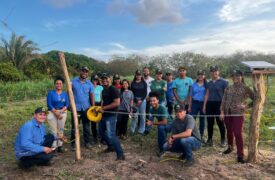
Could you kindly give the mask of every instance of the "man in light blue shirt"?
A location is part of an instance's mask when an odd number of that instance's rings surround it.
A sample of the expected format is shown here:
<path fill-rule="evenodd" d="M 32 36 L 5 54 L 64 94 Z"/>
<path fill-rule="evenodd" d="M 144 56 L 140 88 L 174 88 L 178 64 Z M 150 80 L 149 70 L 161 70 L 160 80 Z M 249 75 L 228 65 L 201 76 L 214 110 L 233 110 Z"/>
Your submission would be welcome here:
<path fill-rule="evenodd" d="M 179 70 L 179 77 L 174 80 L 172 86 L 174 95 L 176 100 L 175 104 L 178 104 L 185 108 L 186 110 L 188 109 L 189 99 L 190 90 L 193 83 L 193 80 L 189 77 L 186 76 L 186 68 L 184 67 L 179 67 L 178 72 Z"/>
<path fill-rule="evenodd" d="M 91 81 L 87 79 L 89 71 L 88 67 L 83 66 L 80 70 L 80 76 L 73 79 L 72 82 L 72 89 L 74 96 L 75 103 L 78 116 L 82 121 L 83 127 L 83 135 L 84 139 L 85 147 L 89 149 L 91 148 L 95 141 L 93 139 L 92 141 L 91 128 L 91 122 L 88 120 L 87 115 L 87 111 L 90 106 L 94 106 L 95 105 L 94 98 L 94 87 L 91 82 Z M 72 125 L 71 138 L 72 142 L 71 146 L 73 151 L 75 148 L 75 129 L 74 125 L 73 116 L 72 117 Z"/>
<path fill-rule="evenodd" d="M 55 149 L 51 148 L 54 141 L 54 136 L 50 134 L 46 136 L 46 129 L 44 123 L 46 119 L 46 108 L 40 107 L 35 110 L 34 117 L 23 125 L 20 129 L 15 141 L 15 145 L 14 147 L 16 159 L 19 160 L 19 166 L 22 168 L 29 168 L 35 165 L 45 165 L 49 164 L 50 160 L 51 160 L 53 156 L 52 152 Z"/>

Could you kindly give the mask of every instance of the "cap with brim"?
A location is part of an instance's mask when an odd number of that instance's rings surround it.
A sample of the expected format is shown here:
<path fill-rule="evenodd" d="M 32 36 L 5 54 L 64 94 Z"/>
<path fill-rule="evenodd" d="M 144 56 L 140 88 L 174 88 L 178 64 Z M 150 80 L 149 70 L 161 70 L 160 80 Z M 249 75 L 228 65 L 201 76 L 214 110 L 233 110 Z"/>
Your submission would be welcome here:
<path fill-rule="evenodd" d="M 114 80 L 120 79 L 120 76 L 117 74 L 116 73 L 113 77 Z"/>
<path fill-rule="evenodd" d="M 99 80 L 99 76 L 97 74 L 93 76 L 92 75 L 92 80 Z"/>
<path fill-rule="evenodd" d="M 210 72 L 214 72 L 219 70 L 220 69 L 216 66 L 211 66 L 210 68 Z"/>
<path fill-rule="evenodd" d="M 135 75 L 141 75 L 142 74 L 140 70 L 136 70 Z"/>
<path fill-rule="evenodd" d="M 46 108 L 42 107 L 38 107 L 35 111 L 34 113 L 36 114 L 39 113 L 43 113 L 41 112 L 47 113 L 47 112 Z"/>
<path fill-rule="evenodd" d="M 203 70 L 199 70 L 197 73 L 197 75 L 205 75 L 205 72 Z"/>
<path fill-rule="evenodd" d="M 232 74 L 230 75 L 233 76 L 243 76 L 243 72 L 239 70 L 233 70 Z"/>
<path fill-rule="evenodd" d="M 101 75 L 101 79 L 108 78 L 110 77 L 109 74 L 105 73 L 102 73 Z"/>
<path fill-rule="evenodd" d="M 184 111 L 186 109 L 184 107 L 178 104 L 177 103 L 174 107 L 175 112 Z"/>
<path fill-rule="evenodd" d="M 89 71 L 89 68 L 87 66 L 83 66 L 83 68 L 82 66 L 80 70 L 83 71 Z"/>
<path fill-rule="evenodd" d="M 157 69 L 155 73 L 156 74 L 162 74 L 162 70 L 158 69 Z"/>

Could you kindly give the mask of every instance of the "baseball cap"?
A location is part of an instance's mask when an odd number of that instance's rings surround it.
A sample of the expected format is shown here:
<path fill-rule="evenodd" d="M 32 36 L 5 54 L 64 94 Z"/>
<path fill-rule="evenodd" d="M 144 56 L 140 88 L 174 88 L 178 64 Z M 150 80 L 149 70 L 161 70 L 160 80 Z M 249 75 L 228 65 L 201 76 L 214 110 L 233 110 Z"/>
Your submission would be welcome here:
<path fill-rule="evenodd" d="M 162 74 L 162 70 L 158 69 L 155 71 L 155 74 Z"/>
<path fill-rule="evenodd" d="M 86 70 L 84 71 L 89 71 L 89 68 L 87 66 L 83 66 L 83 68 L 82 66 L 80 70 L 82 71 Z"/>
<path fill-rule="evenodd" d="M 43 112 L 47 114 L 47 112 L 46 108 L 42 107 L 38 107 L 34 112 L 35 114 Z"/>
<path fill-rule="evenodd" d="M 100 77 L 96 74 L 94 75 L 93 75 L 91 79 L 94 80 L 98 80 L 99 78 Z"/>
<path fill-rule="evenodd" d="M 177 103 L 174 107 L 175 112 L 184 111 L 186 109 L 184 107 L 178 104 Z"/>
<path fill-rule="evenodd" d="M 243 76 L 243 72 L 239 70 L 233 70 L 232 74 L 230 75 L 232 76 L 236 75 L 237 76 Z"/>
<path fill-rule="evenodd" d="M 197 75 L 205 75 L 205 72 L 203 70 L 199 70 L 197 73 Z"/>
<path fill-rule="evenodd" d="M 102 73 L 101 76 L 102 79 L 107 78 L 109 78 L 110 77 L 108 73 Z"/>
<path fill-rule="evenodd" d="M 116 73 L 113 77 L 114 80 L 119 79 L 120 79 L 120 76 L 117 74 Z"/>
<path fill-rule="evenodd" d="M 210 72 L 214 72 L 219 70 L 218 66 L 211 66 L 210 68 Z"/>
<path fill-rule="evenodd" d="M 141 71 L 140 70 L 136 70 L 135 75 L 142 75 Z"/>

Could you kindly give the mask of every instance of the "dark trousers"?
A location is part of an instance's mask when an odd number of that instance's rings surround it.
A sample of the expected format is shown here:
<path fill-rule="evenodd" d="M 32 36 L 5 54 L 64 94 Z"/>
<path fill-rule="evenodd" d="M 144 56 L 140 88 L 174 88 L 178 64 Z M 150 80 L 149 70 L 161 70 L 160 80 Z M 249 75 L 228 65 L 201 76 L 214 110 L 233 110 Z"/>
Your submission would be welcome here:
<path fill-rule="evenodd" d="M 192 100 L 191 115 L 194 117 L 195 121 L 198 114 L 198 112 L 200 116 L 199 118 L 200 122 L 199 125 L 199 129 L 201 137 L 203 137 L 204 133 L 205 123 L 205 119 L 203 111 L 203 102 L 194 100 Z"/>
<path fill-rule="evenodd" d="M 128 114 L 118 114 L 117 119 L 116 129 L 116 133 L 118 136 L 122 136 L 120 135 L 126 136 L 127 134 L 127 128 L 128 124 L 129 116 Z M 129 112 L 123 111 L 119 111 L 123 113 L 127 113 Z"/>
<path fill-rule="evenodd" d="M 91 143 L 92 139 L 91 130 L 91 122 L 88 120 L 87 115 L 87 111 L 77 111 L 78 119 L 79 120 L 81 119 L 83 127 L 83 133 L 84 143 L 87 144 Z M 73 116 L 73 113 L 72 113 L 71 136 L 72 145 L 76 144 L 75 143 L 75 128 Z"/>
<path fill-rule="evenodd" d="M 21 167 L 25 168 L 29 168 L 35 165 L 47 165 L 53 157 L 53 154 L 51 153 L 47 154 L 44 152 L 31 156 L 24 156 L 20 158 L 19 162 Z M 45 139 L 42 145 L 42 146 L 49 147 L 49 148 L 53 146 L 52 145 L 55 139 L 53 135 L 49 134 L 45 136 Z"/>
<path fill-rule="evenodd" d="M 234 138 L 235 136 L 235 139 L 237 147 L 237 153 L 238 157 L 242 157 L 244 156 L 243 147 L 243 141 L 242 132 L 243 128 L 244 118 L 243 116 L 226 116 L 224 121 L 226 126 L 227 131 L 227 135 L 228 143 L 229 147 L 233 149 L 233 144 Z"/>
<path fill-rule="evenodd" d="M 212 140 L 213 134 L 213 129 L 215 121 L 215 118 L 217 123 L 217 124 L 219 128 L 221 139 L 222 140 L 226 139 L 225 138 L 225 128 L 224 124 L 219 118 L 220 112 L 220 108 L 221 102 L 217 101 L 208 101 L 206 105 L 206 114 L 209 115 L 216 115 L 214 116 L 207 117 L 208 139 L 208 140 Z"/>
<path fill-rule="evenodd" d="M 173 112 L 173 107 L 174 103 L 172 102 L 168 102 L 167 100 L 167 106 L 168 112 L 171 116 Z"/>

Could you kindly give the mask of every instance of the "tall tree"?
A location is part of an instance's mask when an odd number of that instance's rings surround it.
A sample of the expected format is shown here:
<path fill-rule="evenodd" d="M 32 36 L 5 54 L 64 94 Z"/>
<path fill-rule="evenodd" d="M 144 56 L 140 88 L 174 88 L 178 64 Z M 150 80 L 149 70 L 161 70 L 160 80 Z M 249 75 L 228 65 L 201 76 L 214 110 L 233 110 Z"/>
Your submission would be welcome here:
<path fill-rule="evenodd" d="M 36 57 L 35 51 L 38 51 L 39 49 L 37 46 L 37 44 L 30 40 L 26 40 L 25 37 L 26 36 L 18 36 L 14 33 L 12 33 L 11 40 L 10 38 L 9 42 L 3 38 L 1 39 L 2 41 L 1 48 L 0 46 L 2 53 L 3 51 L 3 59 L 8 60 L 6 61 L 11 61 L 15 67 L 16 66 L 18 69 L 22 69 L 24 66 L 24 65 L 31 61 L 34 57 Z"/>

